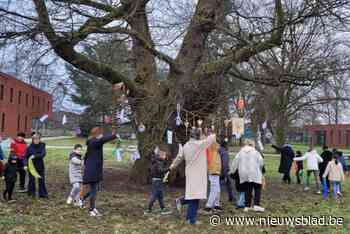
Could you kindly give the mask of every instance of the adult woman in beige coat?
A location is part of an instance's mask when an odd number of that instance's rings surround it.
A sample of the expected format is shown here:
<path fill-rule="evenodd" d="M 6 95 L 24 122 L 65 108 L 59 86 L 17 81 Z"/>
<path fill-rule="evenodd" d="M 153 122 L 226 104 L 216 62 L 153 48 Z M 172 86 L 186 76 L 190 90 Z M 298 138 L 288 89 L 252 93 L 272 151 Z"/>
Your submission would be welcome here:
<path fill-rule="evenodd" d="M 182 148 L 180 145 L 178 154 L 169 169 L 171 170 L 175 168 L 184 160 L 186 165 L 185 171 L 186 181 L 185 196 L 184 198 L 176 199 L 176 205 L 178 210 L 181 211 L 182 205 L 188 204 L 187 215 L 186 219 L 191 225 L 196 223 L 197 212 L 199 204 L 199 199 L 207 199 L 207 164 L 206 149 L 211 145 L 216 142 L 216 135 L 211 135 L 204 139 L 200 141 L 201 131 L 198 129 L 192 129 L 190 135 L 190 139 Z"/>

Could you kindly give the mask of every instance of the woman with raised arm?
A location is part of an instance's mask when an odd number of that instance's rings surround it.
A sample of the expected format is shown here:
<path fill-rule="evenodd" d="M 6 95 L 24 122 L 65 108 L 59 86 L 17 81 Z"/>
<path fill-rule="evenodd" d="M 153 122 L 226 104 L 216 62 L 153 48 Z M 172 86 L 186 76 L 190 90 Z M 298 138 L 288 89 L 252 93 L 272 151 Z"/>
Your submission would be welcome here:
<path fill-rule="evenodd" d="M 207 189 L 208 171 L 207 163 L 206 150 L 208 147 L 216 142 L 216 135 L 213 134 L 202 140 L 200 140 L 201 136 L 201 131 L 198 129 L 192 129 L 190 135 L 190 139 L 182 148 L 180 145 L 179 151 L 177 156 L 171 165 L 169 169 L 172 170 L 176 168 L 184 160 L 186 165 L 185 170 L 186 181 L 185 190 L 185 197 L 180 198 L 176 200 L 176 206 L 179 212 L 181 212 L 182 205 L 188 204 L 186 220 L 191 224 L 196 224 L 197 220 L 197 213 L 199 205 L 199 200 L 207 198 Z"/>
<path fill-rule="evenodd" d="M 85 163 L 83 178 L 83 185 L 89 187 L 89 191 L 83 198 L 81 204 L 83 205 L 85 200 L 89 199 L 90 203 L 90 207 L 89 212 L 90 216 L 101 216 L 101 214 L 96 208 L 96 204 L 97 189 L 98 185 L 103 179 L 103 145 L 108 142 L 116 139 L 116 131 L 117 130 L 113 129 L 112 134 L 107 135 L 103 135 L 103 130 L 99 127 L 93 127 L 90 133 L 90 138 L 87 142 L 87 151 L 84 159 Z"/>

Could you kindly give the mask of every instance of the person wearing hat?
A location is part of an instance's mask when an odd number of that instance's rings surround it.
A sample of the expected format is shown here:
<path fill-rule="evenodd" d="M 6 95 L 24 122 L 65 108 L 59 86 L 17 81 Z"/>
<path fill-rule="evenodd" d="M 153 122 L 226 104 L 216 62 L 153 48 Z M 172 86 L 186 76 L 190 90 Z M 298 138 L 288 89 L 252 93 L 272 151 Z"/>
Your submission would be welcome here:
<path fill-rule="evenodd" d="M 208 170 L 206 152 L 207 148 L 216 142 L 216 136 L 217 135 L 213 134 L 201 140 L 201 130 L 195 128 L 190 131 L 190 140 L 182 147 L 180 144 L 178 155 L 168 169 L 173 170 L 184 160 L 186 165 L 185 170 L 186 181 L 185 190 L 185 197 L 180 198 L 176 200 L 176 207 L 180 213 L 181 211 L 182 205 L 188 204 L 186 221 L 190 224 L 197 224 L 197 213 L 199 205 L 199 200 L 208 198 L 207 197 Z"/>
<path fill-rule="evenodd" d="M 3 196 L 4 200 L 9 201 L 13 201 L 12 196 L 14 190 L 15 184 L 17 180 L 17 157 L 13 150 L 12 152 L 11 150 L 8 160 L 8 162 L 6 165 L 3 173 L 4 175 L 5 185 L 5 189 L 3 193 Z"/>
<path fill-rule="evenodd" d="M 48 198 L 48 194 L 45 183 L 45 173 L 44 158 L 46 155 L 46 147 L 45 143 L 41 142 L 41 138 L 40 134 L 36 133 L 32 135 L 32 142 L 27 149 L 25 155 L 26 164 L 27 166 L 29 160 L 33 160 L 33 164 L 36 170 L 40 176 L 38 179 L 39 193 L 39 197 L 42 198 Z M 34 175 L 30 173 L 27 174 L 29 174 L 28 193 L 29 196 L 34 197 L 36 196 L 36 184 Z"/>

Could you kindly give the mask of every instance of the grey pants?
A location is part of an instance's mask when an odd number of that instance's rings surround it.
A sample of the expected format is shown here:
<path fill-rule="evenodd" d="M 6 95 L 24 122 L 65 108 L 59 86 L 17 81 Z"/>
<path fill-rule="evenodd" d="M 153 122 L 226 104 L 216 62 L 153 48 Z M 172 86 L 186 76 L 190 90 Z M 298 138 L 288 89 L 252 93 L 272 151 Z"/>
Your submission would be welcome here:
<path fill-rule="evenodd" d="M 79 183 L 73 183 L 72 185 L 72 189 L 70 195 L 71 198 L 76 201 L 78 200 L 80 195 L 80 191 L 81 183 L 77 182 Z"/>
<path fill-rule="evenodd" d="M 317 170 L 307 170 L 307 173 L 306 186 L 309 187 L 310 181 L 310 177 L 312 173 L 314 174 L 316 186 L 317 192 L 320 188 L 319 183 L 320 185 L 319 178 L 319 171 Z"/>

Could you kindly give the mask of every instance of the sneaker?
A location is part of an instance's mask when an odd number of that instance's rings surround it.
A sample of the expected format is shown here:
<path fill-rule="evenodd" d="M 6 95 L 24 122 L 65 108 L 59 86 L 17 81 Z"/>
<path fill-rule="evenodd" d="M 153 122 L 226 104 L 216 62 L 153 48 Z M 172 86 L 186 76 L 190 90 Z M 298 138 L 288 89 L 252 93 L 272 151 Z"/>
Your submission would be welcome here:
<path fill-rule="evenodd" d="M 245 207 L 243 210 L 243 212 L 247 212 L 251 210 L 251 208 L 249 207 Z"/>
<path fill-rule="evenodd" d="M 258 206 L 255 205 L 253 208 L 254 211 L 257 212 L 264 212 L 265 210 L 265 208 Z"/>
<path fill-rule="evenodd" d="M 21 188 L 16 192 L 20 193 L 24 193 L 28 192 L 28 190 L 24 188 Z"/>
<path fill-rule="evenodd" d="M 11 203 L 15 203 L 17 201 L 14 199 L 10 199 L 6 202 Z"/>
<path fill-rule="evenodd" d="M 199 221 L 197 221 L 193 224 L 189 222 L 191 221 L 187 221 L 188 224 L 191 225 L 201 225 L 203 223 Z"/>
<path fill-rule="evenodd" d="M 180 199 L 179 198 L 175 200 L 175 202 L 176 208 L 179 213 L 181 213 L 182 208 L 182 204 Z"/>
<path fill-rule="evenodd" d="M 160 212 L 162 216 L 163 215 L 168 215 L 172 213 L 172 211 L 168 209 L 164 208 L 160 210 L 162 211 Z"/>
<path fill-rule="evenodd" d="M 67 199 L 66 203 L 69 205 L 72 204 L 73 200 L 73 199 L 70 195 Z"/>
<path fill-rule="evenodd" d="M 236 209 L 244 209 L 246 207 L 244 206 L 236 206 Z"/>
<path fill-rule="evenodd" d="M 148 215 L 152 214 L 152 210 L 147 209 L 147 210 L 144 211 L 144 215 Z"/>
<path fill-rule="evenodd" d="M 99 212 L 95 207 L 94 209 L 89 211 L 90 216 L 93 217 L 100 217 L 103 215 L 100 213 Z"/>
<path fill-rule="evenodd" d="M 316 194 L 321 194 L 321 191 L 319 189 L 317 192 L 316 190 Z"/>
<path fill-rule="evenodd" d="M 343 195 L 339 190 L 337 193 L 338 196 L 342 197 Z"/>
<path fill-rule="evenodd" d="M 305 191 L 309 191 L 311 189 L 309 187 L 305 187 L 304 190 Z"/>
<path fill-rule="evenodd" d="M 219 206 L 215 206 L 214 209 L 214 211 L 221 212 L 223 211 L 223 208 Z"/>
<path fill-rule="evenodd" d="M 207 207 L 203 209 L 204 213 L 208 213 L 207 214 L 212 212 L 212 208 Z"/>

